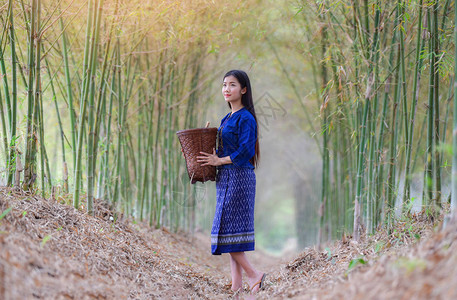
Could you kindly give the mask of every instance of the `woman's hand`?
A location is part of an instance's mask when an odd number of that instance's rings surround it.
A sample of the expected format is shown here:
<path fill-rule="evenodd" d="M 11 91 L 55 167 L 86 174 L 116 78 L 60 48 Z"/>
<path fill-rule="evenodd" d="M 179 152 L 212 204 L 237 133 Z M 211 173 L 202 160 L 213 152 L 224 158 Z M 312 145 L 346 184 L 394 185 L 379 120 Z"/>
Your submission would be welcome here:
<path fill-rule="evenodd" d="M 210 166 L 217 166 L 221 165 L 221 163 L 220 159 L 216 154 L 216 152 L 214 148 L 213 149 L 213 154 L 211 154 L 204 152 L 199 152 L 204 156 L 197 156 L 197 162 L 202 163 L 204 163 L 200 166 L 212 165 Z"/>

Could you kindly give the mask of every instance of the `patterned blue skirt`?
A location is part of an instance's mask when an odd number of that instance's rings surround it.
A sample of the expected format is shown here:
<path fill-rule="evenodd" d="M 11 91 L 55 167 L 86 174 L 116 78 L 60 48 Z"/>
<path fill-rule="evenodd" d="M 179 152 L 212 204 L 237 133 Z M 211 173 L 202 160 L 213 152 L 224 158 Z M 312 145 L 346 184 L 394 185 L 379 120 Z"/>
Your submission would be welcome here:
<path fill-rule="evenodd" d="M 228 168 L 226 169 L 219 169 L 216 178 L 216 184 L 217 198 L 216 209 L 211 232 L 211 250 L 213 255 L 219 255 L 223 253 L 250 251 L 254 250 L 255 246 L 254 231 L 254 212 L 256 181 L 254 170 L 246 168 Z"/>

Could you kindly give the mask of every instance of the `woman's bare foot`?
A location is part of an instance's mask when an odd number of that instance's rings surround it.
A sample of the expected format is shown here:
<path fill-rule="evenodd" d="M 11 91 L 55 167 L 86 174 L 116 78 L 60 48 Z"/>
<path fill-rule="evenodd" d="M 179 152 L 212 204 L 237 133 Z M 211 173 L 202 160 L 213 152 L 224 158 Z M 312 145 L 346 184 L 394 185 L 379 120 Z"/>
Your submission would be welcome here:
<path fill-rule="evenodd" d="M 242 285 L 236 286 L 232 285 L 231 290 L 233 291 L 231 292 L 238 293 L 242 290 Z"/>

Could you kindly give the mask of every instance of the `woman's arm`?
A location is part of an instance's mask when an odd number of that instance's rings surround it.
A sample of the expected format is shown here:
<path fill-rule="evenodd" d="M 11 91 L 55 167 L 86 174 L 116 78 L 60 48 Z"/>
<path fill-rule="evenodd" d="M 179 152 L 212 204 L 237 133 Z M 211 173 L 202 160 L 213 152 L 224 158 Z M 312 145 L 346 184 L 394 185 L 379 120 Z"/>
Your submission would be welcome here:
<path fill-rule="evenodd" d="M 248 162 L 255 154 L 255 147 L 257 136 L 257 125 L 255 119 L 252 117 L 242 116 L 239 121 L 238 128 L 238 145 L 235 151 L 230 154 L 230 158 L 232 163 L 237 166 L 241 166 Z"/>

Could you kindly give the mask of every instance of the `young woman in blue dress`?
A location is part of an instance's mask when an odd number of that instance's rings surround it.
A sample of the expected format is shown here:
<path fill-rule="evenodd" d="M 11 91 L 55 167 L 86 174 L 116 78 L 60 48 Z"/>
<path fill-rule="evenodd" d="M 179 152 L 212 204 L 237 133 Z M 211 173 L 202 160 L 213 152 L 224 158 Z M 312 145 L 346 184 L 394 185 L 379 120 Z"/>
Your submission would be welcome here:
<path fill-rule="evenodd" d="M 222 93 L 231 110 L 222 120 L 218 132 L 218 150 L 214 150 L 212 154 L 203 152 L 196 158 L 203 166 L 208 165 L 216 166 L 218 170 L 216 180 L 217 201 L 216 208 L 211 234 L 211 246 L 212 254 L 217 255 L 224 253 L 230 253 L 232 284 L 232 291 L 239 291 L 242 287 L 242 271 L 244 270 L 252 294 L 264 288 L 264 281 L 266 274 L 254 268 L 249 261 L 244 251 L 254 251 L 254 209 L 256 180 L 254 170 L 259 158 L 259 148 L 257 118 L 255 113 L 250 82 L 246 72 L 239 70 L 231 70 L 224 75 L 222 86 Z"/>

